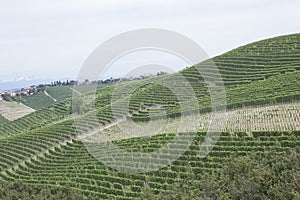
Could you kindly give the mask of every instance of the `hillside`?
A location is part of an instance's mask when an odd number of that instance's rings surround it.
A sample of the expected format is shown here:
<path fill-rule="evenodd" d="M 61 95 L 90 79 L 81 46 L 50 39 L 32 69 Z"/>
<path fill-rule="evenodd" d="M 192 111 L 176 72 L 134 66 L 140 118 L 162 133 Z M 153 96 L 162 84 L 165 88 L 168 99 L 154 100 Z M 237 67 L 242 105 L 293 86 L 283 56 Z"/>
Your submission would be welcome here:
<path fill-rule="evenodd" d="M 190 180 L 195 183 L 223 178 L 231 185 L 222 185 L 222 191 L 211 194 L 206 191 L 216 186 L 212 185 L 200 186 L 201 197 L 215 199 L 224 194 L 223 198 L 241 199 L 241 195 L 245 199 L 253 194 L 267 197 L 272 194 L 273 199 L 280 198 L 280 193 L 275 194 L 274 190 L 284 185 L 289 193 L 289 199 L 297 199 L 299 190 L 298 183 L 300 179 L 296 172 L 300 169 L 298 165 L 279 163 L 270 158 L 274 157 L 287 159 L 290 163 L 299 163 L 299 158 L 294 156 L 300 153 L 299 109 L 300 103 L 300 34 L 294 34 L 256 42 L 236 49 L 183 70 L 178 73 L 137 81 L 127 82 L 100 88 L 96 91 L 96 111 L 87 105 L 79 105 L 92 94 L 85 94 L 69 100 L 70 91 L 64 88 L 46 91 L 58 101 L 49 106 L 11 122 L 0 124 L 1 147 L 0 162 L 1 178 L 9 183 L 16 181 L 21 181 L 30 185 L 53 187 L 66 187 L 91 198 L 112 199 L 136 199 L 142 196 L 146 199 L 155 199 L 164 194 L 171 195 L 175 186 L 185 189 L 177 192 L 188 196 Z M 97 155 L 107 159 L 115 167 L 124 167 L 126 171 L 119 171 L 99 162 L 86 147 L 87 142 L 80 139 L 92 133 L 100 121 L 102 131 L 106 134 L 116 134 L 120 131 L 115 126 L 123 115 L 143 124 L 150 119 L 153 105 L 160 105 L 160 109 L 165 109 L 169 121 L 175 125 L 182 112 L 179 101 L 180 95 L 188 104 L 191 97 L 186 95 L 184 86 L 178 80 L 180 73 L 188 80 L 195 93 L 197 104 L 204 118 L 209 119 L 211 108 L 209 86 L 202 80 L 214 78 L 216 72 L 209 69 L 213 61 L 218 67 L 225 86 L 227 108 L 231 115 L 216 144 L 206 157 L 198 157 L 201 149 L 210 147 L 202 144 L 206 137 L 206 123 L 194 133 L 182 131 L 177 134 L 171 129 L 164 129 L 158 134 L 146 137 L 139 135 L 114 138 L 113 144 L 129 152 L 135 152 L 136 157 L 121 163 L 110 161 L 111 155 L 122 161 L 122 155 L 114 154 L 113 149 L 108 148 L 106 143 L 97 143 Z M 152 152 L 167 146 L 169 151 L 164 152 L 159 159 L 163 160 L 182 151 L 185 152 L 178 159 L 157 171 L 145 173 L 136 173 L 124 172 L 137 170 L 143 163 L 143 153 Z M 241 181 L 233 170 L 229 176 L 222 169 L 232 165 L 236 167 L 246 166 L 250 176 Z M 119 91 L 116 99 L 110 99 L 114 90 L 123 91 L 127 88 L 143 85 L 130 96 Z M 175 95 L 171 90 L 158 84 L 173 80 L 181 93 Z M 270 171 L 260 172 L 268 175 L 257 178 L 257 171 L 248 168 L 260 165 L 263 170 L 270 166 Z M 247 185 L 242 189 L 239 185 L 251 182 L 250 180 L 261 180 L 270 184 Z M 237 166 L 229 162 L 234 157 L 240 158 L 241 166 Z M 193 113 L 196 107 L 185 107 L 184 113 Z M 220 87 L 220 80 L 212 80 L 216 83 L 213 87 L 217 92 Z M 129 100 L 129 117 L 123 105 Z M 200 75 L 196 70 L 198 65 L 206 72 Z M 154 113 L 155 119 L 162 119 L 162 113 Z M 213 133 L 209 137 L 214 141 L 219 136 Z M 276 181 L 277 176 L 283 179 L 280 186 Z M 117 108 L 117 116 L 112 114 L 112 107 Z M 185 146 L 192 138 L 192 142 L 186 152 Z M 176 135 L 179 139 L 168 145 Z M 159 167 L 158 163 L 152 162 L 153 167 Z M 257 163 L 262 159 L 265 163 Z"/>
<path fill-rule="evenodd" d="M 15 98 L 16 101 L 21 102 L 25 105 L 32 108 L 32 109 L 39 110 L 46 108 L 52 105 L 56 102 L 58 101 L 62 101 L 72 97 L 74 95 L 81 95 L 85 93 L 88 93 L 94 86 L 94 84 L 89 84 L 87 85 L 82 85 L 76 86 L 76 90 L 72 85 L 49 86 L 45 86 L 43 91 L 36 94 L 31 95 L 27 96 L 19 96 Z M 99 89 L 101 87 L 106 87 L 106 85 L 99 85 Z"/>
<path fill-rule="evenodd" d="M 0 125 L 3 124 L 4 124 L 9 121 L 7 119 L 1 115 L 0 116 Z"/>

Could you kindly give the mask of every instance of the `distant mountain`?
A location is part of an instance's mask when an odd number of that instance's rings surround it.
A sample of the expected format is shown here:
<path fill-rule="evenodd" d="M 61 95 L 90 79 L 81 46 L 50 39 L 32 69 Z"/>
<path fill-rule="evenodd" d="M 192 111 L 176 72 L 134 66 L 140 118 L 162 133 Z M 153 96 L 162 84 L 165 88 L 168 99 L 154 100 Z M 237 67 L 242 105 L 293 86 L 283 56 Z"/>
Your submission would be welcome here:
<path fill-rule="evenodd" d="M 71 78 L 53 79 L 34 79 L 18 78 L 20 79 L 10 80 L 0 80 L 0 91 L 3 91 L 15 89 L 20 89 L 29 86 L 33 85 L 46 84 L 53 82 L 51 81 L 64 80 L 71 80 Z"/>

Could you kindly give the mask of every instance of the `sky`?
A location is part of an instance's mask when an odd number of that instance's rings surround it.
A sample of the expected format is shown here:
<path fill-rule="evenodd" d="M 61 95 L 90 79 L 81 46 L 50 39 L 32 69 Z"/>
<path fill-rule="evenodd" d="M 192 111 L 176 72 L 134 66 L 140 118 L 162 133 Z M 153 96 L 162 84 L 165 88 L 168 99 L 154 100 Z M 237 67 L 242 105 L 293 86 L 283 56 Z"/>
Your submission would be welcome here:
<path fill-rule="evenodd" d="M 117 0 L 87 0 L 83 1 L 73 0 L 55 0 L 49 1 L 39 0 L 12 0 L 8 1 L 0 0 L 0 88 L 12 87 L 14 82 L 19 82 L 20 84 L 55 80 L 59 79 L 76 78 L 82 65 L 91 52 L 101 44 L 117 34 L 141 28 L 157 28 L 175 31 L 188 37 L 200 45 L 210 57 L 215 56 L 242 45 L 255 41 L 275 36 L 300 32 L 299 20 L 300 16 L 300 0 L 200 0 L 172 1 Z M 168 65 L 173 65 L 175 71 L 184 68 L 187 64 L 175 58 L 169 58 L 165 55 L 148 51 L 132 56 L 128 56 L 120 65 L 124 66 L 122 73 L 138 63 L 153 63 L 169 61 Z M 112 69 L 106 76 L 118 76 L 121 71 Z"/>

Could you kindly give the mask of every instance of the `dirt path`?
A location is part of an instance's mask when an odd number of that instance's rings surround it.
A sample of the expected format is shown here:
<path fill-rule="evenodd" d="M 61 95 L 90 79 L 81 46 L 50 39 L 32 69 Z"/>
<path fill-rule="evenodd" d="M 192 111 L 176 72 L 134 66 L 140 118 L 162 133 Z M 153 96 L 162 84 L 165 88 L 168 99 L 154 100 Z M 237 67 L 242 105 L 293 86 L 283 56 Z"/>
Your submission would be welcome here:
<path fill-rule="evenodd" d="M 79 95 L 82 95 L 82 93 L 81 93 L 77 90 L 76 90 L 72 87 L 70 87 L 71 90 Z"/>
<path fill-rule="evenodd" d="M 48 91 L 44 90 L 44 94 L 51 98 L 54 102 L 58 102 L 56 101 L 58 100 L 53 97 L 48 93 L 46 92 Z"/>
<path fill-rule="evenodd" d="M 123 121 L 124 120 L 119 120 L 117 121 L 116 121 L 107 125 L 107 126 L 102 127 L 99 129 L 95 130 L 85 133 L 80 134 L 75 138 L 78 139 L 85 139 L 89 137 L 94 135 L 95 134 L 102 132 L 106 129 L 107 129 L 116 125 Z"/>

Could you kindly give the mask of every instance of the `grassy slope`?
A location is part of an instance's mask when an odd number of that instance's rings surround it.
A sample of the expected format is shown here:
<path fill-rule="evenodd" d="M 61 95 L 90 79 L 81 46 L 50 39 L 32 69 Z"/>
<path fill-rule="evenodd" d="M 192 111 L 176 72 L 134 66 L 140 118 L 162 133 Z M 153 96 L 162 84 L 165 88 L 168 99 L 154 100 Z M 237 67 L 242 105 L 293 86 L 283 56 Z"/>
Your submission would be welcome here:
<path fill-rule="evenodd" d="M 10 121 L 8 120 L 0 114 L 0 126 L 1 124 L 5 124 L 6 123 Z"/>
<path fill-rule="evenodd" d="M 48 93 L 50 95 L 58 101 L 59 101 L 63 100 L 72 96 L 72 90 L 69 88 L 72 86 L 56 86 L 52 87 L 47 87 L 46 90 Z"/>
<path fill-rule="evenodd" d="M 59 86 L 47 87 L 46 90 L 52 97 L 59 101 L 61 101 L 71 97 L 74 95 L 83 94 L 87 93 L 94 89 L 95 85 L 93 84 L 89 84 L 87 85 L 69 86 Z M 102 88 L 107 86 L 105 85 L 99 85 L 98 89 L 99 88 Z"/>
<path fill-rule="evenodd" d="M 62 101 L 72 97 L 73 95 L 84 94 L 90 92 L 93 88 L 94 90 L 94 85 L 81 85 L 76 87 L 72 86 L 58 86 L 46 87 L 46 90 L 49 95 L 58 101 Z M 26 105 L 34 109 L 39 110 L 47 107 L 55 103 L 53 99 L 48 96 L 44 94 L 39 94 L 37 95 L 22 97 L 22 102 Z M 98 89 L 99 88 L 106 87 L 106 85 L 99 85 Z M 75 89 L 76 91 L 72 90 Z"/>
<path fill-rule="evenodd" d="M 23 103 L 28 106 L 36 110 L 41 110 L 39 109 L 45 108 L 53 104 L 54 102 L 51 98 L 44 94 L 39 94 L 35 95 L 22 97 L 24 99 Z"/>

